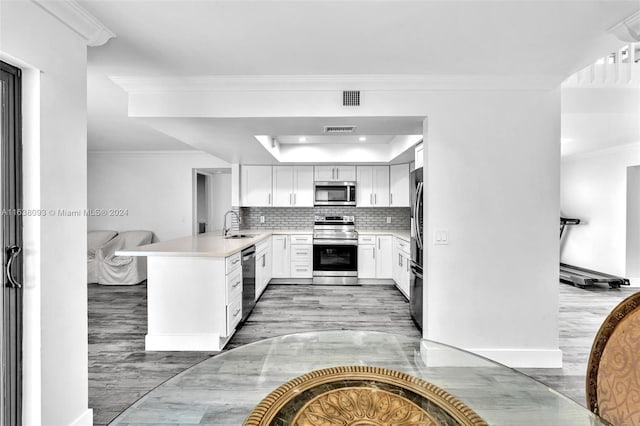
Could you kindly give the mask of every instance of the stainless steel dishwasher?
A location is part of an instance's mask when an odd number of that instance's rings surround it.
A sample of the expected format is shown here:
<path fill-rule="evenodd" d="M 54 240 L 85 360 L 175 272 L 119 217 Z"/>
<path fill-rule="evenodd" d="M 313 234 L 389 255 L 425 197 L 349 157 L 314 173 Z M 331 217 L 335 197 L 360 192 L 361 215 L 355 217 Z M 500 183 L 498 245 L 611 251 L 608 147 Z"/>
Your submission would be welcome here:
<path fill-rule="evenodd" d="M 243 278 L 242 291 L 242 321 L 246 320 L 255 305 L 255 259 L 256 253 L 255 246 L 254 245 L 241 251 L 242 265 L 242 274 Z"/>

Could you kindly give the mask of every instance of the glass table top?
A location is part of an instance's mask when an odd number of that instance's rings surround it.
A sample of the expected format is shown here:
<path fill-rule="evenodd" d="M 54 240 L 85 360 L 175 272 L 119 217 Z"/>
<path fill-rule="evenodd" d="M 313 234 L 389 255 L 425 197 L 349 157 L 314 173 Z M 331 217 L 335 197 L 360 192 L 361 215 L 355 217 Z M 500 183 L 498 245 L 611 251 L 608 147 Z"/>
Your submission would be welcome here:
<path fill-rule="evenodd" d="M 607 425 L 587 409 L 543 384 L 517 371 L 470 353 L 434 342 L 378 332 L 354 331 L 341 330 L 305 333 L 281 336 L 249 344 L 214 356 L 184 371 L 147 394 L 114 420 L 115 425 L 149 424 L 180 425 L 242 425 L 247 416 L 263 398 L 283 383 L 314 370 L 340 366 L 374 366 L 399 371 L 427 381 L 453 395 L 482 417 L 488 424 L 509 426 L 538 424 L 549 425 Z"/>

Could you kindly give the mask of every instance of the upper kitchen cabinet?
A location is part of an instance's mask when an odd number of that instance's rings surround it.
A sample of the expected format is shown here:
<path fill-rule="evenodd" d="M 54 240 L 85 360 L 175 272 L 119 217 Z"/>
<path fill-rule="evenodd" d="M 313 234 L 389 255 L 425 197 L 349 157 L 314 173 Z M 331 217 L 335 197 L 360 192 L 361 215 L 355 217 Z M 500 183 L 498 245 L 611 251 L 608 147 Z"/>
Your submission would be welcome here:
<path fill-rule="evenodd" d="M 338 166 L 315 166 L 315 181 L 356 181 L 356 166 L 344 166 L 346 165 Z"/>
<path fill-rule="evenodd" d="M 394 207 L 410 207 L 409 182 L 409 164 L 390 165 L 390 193 L 389 206 Z"/>
<path fill-rule="evenodd" d="M 358 166 L 357 171 L 357 207 L 389 207 L 389 166 Z"/>
<path fill-rule="evenodd" d="M 313 207 L 313 166 L 273 166 L 273 206 L 288 207 Z"/>
<path fill-rule="evenodd" d="M 249 207 L 268 207 L 273 205 L 272 188 L 272 166 L 243 165 L 241 168 L 241 198 L 242 206 Z"/>

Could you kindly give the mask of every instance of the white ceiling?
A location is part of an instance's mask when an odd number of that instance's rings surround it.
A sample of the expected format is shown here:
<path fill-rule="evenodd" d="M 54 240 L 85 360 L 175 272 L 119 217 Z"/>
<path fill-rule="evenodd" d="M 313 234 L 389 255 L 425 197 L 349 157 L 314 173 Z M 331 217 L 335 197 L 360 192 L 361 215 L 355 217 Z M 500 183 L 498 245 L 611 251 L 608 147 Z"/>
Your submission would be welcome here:
<path fill-rule="evenodd" d="M 285 75 L 409 74 L 418 75 L 555 75 L 560 80 L 606 52 L 613 40 L 605 31 L 638 9 L 638 1 L 543 1 L 539 0 L 467 1 L 395 1 L 373 0 L 340 1 L 324 0 L 284 1 L 204 0 L 196 1 L 80 0 L 80 4 L 93 14 L 118 36 L 102 46 L 90 48 L 88 53 L 89 69 L 88 107 L 89 113 L 89 149 L 188 149 L 199 145 L 179 134 L 182 142 L 166 134 L 178 134 L 164 128 L 161 133 L 127 117 L 126 93 L 108 80 L 106 76 Z M 228 161 L 238 157 L 238 141 L 248 141 L 256 122 L 210 126 L 211 137 L 219 139 Z M 291 135 L 314 134 L 312 129 L 304 128 L 299 131 L 271 133 L 262 130 L 255 134 Z M 168 127 L 184 126 L 191 120 L 181 120 Z M 387 130 L 371 134 L 392 135 L 398 134 Z M 252 142 L 259 158 L 261 147 Z"/>

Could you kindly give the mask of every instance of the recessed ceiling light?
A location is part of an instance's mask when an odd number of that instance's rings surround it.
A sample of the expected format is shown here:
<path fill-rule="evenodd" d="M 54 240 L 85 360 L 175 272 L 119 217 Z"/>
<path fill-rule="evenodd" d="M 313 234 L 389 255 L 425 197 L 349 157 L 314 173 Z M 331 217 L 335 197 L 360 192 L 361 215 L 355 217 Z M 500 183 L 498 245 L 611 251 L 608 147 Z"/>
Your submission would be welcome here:
<path fill-rule="evenodd" d="M 299 142 L 303 143 L 307 141 L 306 137 L 303 136 L 299 138 Z"/>
<path fill-rule="evenodd" d="M 367 140 L 366 136 L 361 136 L 358 138 L 360 142 L 363 142 Z"/>

